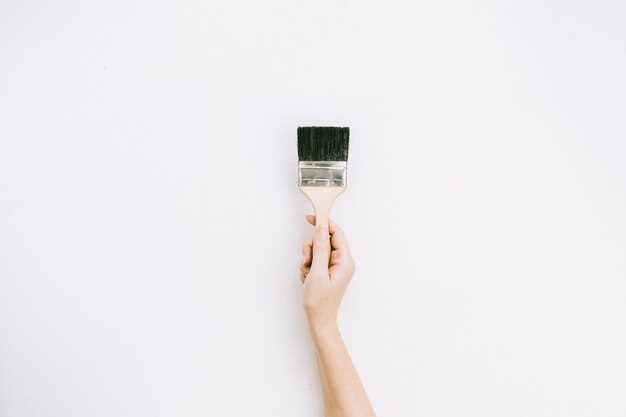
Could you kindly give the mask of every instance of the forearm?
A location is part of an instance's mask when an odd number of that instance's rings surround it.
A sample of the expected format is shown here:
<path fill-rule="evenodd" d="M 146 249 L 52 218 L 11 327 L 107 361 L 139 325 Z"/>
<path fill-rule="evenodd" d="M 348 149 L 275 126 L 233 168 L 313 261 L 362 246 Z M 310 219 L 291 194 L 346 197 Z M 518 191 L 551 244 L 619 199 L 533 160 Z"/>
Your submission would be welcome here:
<path fill-rule="evenodd" d="M 316 349 L 318 368 L 324 399 L 325 417 L 376 417 L 372 407 L 345 345 L 335 321 L 322 324 L 309 321 L 309 326 Z"/>

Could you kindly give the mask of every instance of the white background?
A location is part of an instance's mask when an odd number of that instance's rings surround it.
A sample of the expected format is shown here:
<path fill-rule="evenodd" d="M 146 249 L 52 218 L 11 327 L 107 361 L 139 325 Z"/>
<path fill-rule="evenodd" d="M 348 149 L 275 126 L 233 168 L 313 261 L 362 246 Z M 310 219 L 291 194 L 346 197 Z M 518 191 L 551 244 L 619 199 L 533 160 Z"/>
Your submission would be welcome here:
<path fill-rule="evenodd" d="M 321 402 L 313 353 L 300 303 L 300 245 L 313 231 L 303 220 L 309 203 L 297 189 L 296 127 L 300 125 L 350 126 L 349 190 L 338 199 L 332 214 L 349 236 L 358 268 L 339 315 L 344 337 L 379 416 L 443 416 L 622 417 L 626 414 L 626 26 L 624 1 L 269 1 L 0 1 L 0 416 L 62 416 L 320 416 Z"/>

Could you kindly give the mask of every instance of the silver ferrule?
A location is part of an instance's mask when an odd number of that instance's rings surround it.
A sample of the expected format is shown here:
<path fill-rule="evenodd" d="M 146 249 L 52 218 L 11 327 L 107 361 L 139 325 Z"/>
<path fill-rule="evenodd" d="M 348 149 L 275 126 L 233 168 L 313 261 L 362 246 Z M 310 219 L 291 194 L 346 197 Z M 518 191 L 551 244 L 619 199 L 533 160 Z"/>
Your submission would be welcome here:
<path fill-rule="evenodd" d="M 299 186 L 336 186 L 345 187 L 347 183 L 347 161 L 299 161 Z"/>

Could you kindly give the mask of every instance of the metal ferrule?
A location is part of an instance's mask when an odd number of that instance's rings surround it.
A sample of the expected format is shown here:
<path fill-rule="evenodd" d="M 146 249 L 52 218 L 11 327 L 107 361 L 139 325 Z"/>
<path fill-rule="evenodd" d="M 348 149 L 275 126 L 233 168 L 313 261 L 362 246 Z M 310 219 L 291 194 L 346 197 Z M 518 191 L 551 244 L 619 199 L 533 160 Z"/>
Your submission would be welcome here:
<path fill-rule="evenodd" d="M 334 186 L 345 187 L 347 183 L 347 161 L 299 161 L 299 186 Z"/>

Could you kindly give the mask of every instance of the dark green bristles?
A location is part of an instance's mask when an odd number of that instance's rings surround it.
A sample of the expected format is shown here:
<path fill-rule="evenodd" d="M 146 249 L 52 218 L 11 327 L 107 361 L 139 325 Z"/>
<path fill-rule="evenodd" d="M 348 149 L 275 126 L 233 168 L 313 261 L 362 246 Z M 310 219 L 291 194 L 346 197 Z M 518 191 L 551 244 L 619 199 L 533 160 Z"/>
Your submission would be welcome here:
<path fill-rule="evenodd" d="M 348 157 L 349 139 L 349 127 L 327 127 L 298 127 L 297 131 L 298 139 L 298 157 L 299 161 L 347 161 Z"/>

